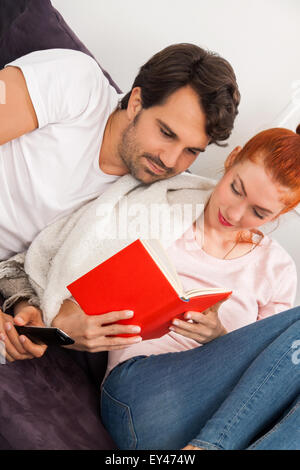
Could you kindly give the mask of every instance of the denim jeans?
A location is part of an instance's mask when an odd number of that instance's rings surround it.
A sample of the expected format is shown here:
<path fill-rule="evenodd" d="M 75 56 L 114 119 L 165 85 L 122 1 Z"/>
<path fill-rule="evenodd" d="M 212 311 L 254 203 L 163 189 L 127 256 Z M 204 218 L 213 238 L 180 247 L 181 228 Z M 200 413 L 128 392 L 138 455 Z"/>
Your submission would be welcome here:
<path fill-rule="evenodd" d="M 234 331 L 197 348 L 180 352 L 134 357 L 115 367 L 104 382 L 101 401 L 102 421 L 119 449 L 181 449 L 188 444 L 207 449 L 300 449 L 299 431 L 300 427 L 299 395 L 300 391 L 300 356 L 294 346 L 300 344 L 300 306 Z"/>

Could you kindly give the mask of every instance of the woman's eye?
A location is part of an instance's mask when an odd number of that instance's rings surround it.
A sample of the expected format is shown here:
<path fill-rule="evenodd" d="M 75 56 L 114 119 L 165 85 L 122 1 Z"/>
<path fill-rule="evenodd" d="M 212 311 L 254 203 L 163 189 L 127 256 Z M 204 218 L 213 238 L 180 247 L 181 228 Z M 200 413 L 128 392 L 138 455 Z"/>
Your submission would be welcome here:
<path fill-rule="evenodd" d="M 264 219 L 264 216 L 263 216 L 256 211 L 257 210 L 253 209 L 254 214 L 259 218 L 262 219 Z"/>
<path fill-rule="evenodd" d="M 233 192 L 234 193 L 237 195 L 241 196 L 241 195 L 237 190 L 234 185 L 234 183 L 230 183 L 232 184 L 230 185 Z"/>

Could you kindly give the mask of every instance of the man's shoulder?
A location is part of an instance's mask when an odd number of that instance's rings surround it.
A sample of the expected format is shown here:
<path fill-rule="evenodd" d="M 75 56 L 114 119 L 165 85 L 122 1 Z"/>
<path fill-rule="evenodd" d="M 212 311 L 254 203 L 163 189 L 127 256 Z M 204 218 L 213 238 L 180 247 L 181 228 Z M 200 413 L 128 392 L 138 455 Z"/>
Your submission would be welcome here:
<path fill-rule="evenodd" d="M 61 75 L 62 74 L 72 76 L 82 76 L 87 79 L 93 76 L 100 78 L 103 74 L 101 69 L 95 59 L 83 52 L 69 49 L 62 49 L 51 49 L 36 51 L 30 53 L 17 59 L 14 61 L 5 65 L 16 66 L 21 68 L 26 67 L 39 67 L 45 69 L 44 70 L 48 68 L 56 72 Z"/>
<path fill-rule="evenodd" d="M 27 54 L 16 59 L 5 66 L 17 63 L 32 64 L 40 62 L 52 61 L 56 61 L 58 62 L 62 60 L 64 61 L 66 60 L 71 61 L 73 60 L 78 62 L 93 63 L 97 65 L 96 60 L 87 54 L 80 51 L 70 49 L 58 48 L 51 48 L 53 49 L 40 50 L 34 51 Z"/>

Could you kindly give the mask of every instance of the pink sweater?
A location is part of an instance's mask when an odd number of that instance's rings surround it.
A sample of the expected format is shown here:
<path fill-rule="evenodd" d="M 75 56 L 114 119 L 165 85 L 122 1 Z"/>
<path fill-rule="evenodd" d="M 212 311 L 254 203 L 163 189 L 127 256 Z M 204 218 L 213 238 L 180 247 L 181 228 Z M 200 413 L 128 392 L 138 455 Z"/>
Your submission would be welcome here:
<path fill-rule="evenodd" d="M 285 250 L 275 241 L 265 236 L 258 246 L 245 255 L 238 258 L 226 260 L 215 258 L 202 250 L 194 238 L 188 245 L 188 250 L 186 250 L 186 240 L 183 236 L 174 243 L 168 250 L 168 256 L 175 266 L 185 290 L 196 288 L 225 287 L 233 291 L 230 298 L 222 304 L 219 310 L 219 318 L 227 331 L 232 331 L 259 320 L 288 309 L 292 307 L 295 299 L 297 284 L 297 274 L 294 262 Z M 171 332 L 158 339 L 143 341 L 123 349 L 109 352 L 108 366 L 106 376 L 117 364 L 137 355 L 148 355 L 182 351 L 200 346 L 199 342 Z"/>

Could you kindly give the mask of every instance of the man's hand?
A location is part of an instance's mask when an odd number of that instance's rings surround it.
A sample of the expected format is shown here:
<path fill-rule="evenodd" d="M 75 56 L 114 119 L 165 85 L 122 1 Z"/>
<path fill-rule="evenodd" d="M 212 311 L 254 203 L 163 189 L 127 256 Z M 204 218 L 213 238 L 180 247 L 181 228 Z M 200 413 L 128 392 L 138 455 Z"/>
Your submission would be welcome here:
<path fill-rule="evenodd" d="M 39 309 L 30 305 L 27 302 L 23 301 L 16 305 L 14 311 L 15 315 L 14 319 L 11 315 L 4 314 L 0 309 L 0 339 L 5 347 L 1 347 L 1 354 L 8 362 L 12 362 L 16 360 L 21 360 L 37 358 L 42 356 L 47 348 L 47 345 L 38 345 L 34 343 L 25 336 L 23 335 L 19 335 L 14 326 L 14 324 L 21 326 L 45 326 L 42 320 L 42 315 Z"/>
<path fill-rule="evenodd" d="M 191 320 L 194 322 L 183 321 L 178 319 L 174 319 L 171 329 L 173 331 L 189 338 L 193 339 L 202 344 L 208 343 L 214 339 L 227 333 L 219 318 L 218 313 L 219 308 L 224 301 L 224 299 L 202 313 L 191 311 L 185 313 L 184 318 L 187 320 Z"/>
<path fill-rule="evenodd" d="M 79 305 L 71 300 L 65 300 L 58 314 L 54 319 L 51 326 L 59 328 L 65 332 L 76 341 L 74 345 L 64 347 L 81 351 L 95 352 L 104 351 L 109 351 L 123 348 L 130 345 L 141 341 L 143 339 L 139 336 L 129 337 L 111 337 L 111 335 L 140 333 L 140 327 L 132 325 L 125 325 L 113 324 L 118 320 L 131 318 L 134 314 L 127 311 L 111 312 L 99 315 L 86 315 Z"/>

